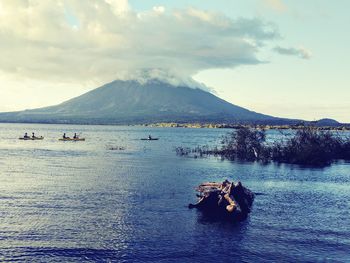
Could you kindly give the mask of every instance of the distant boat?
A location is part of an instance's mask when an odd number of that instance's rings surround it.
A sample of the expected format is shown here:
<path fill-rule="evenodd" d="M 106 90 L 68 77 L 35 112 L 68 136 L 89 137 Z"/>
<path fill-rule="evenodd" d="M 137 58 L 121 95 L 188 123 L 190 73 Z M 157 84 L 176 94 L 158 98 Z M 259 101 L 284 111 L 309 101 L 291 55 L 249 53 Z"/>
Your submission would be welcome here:
<path fill-rule="evenodd" d="M 66 137 L 68 138 L 60 138 L 59 141 L 85 141 L 85 138 L 72 138 Z"/>
<path fill-rule="evenodd" d="M 20 137 L 19 140 L 42 140 L 45 138 L 42 136 L 38 137 Z"/>
<path fill-rule="evenodd" d="M 154 140 L 159 140 L 159 138 L 141 138 L 141 140 L 151 140 L 149 141 Z"/>

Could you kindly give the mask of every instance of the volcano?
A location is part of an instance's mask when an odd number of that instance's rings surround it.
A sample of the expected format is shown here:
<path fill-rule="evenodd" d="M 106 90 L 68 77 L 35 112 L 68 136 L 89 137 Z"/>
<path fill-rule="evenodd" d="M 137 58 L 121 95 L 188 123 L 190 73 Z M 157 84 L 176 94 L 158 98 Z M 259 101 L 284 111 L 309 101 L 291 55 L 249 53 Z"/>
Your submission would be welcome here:
<path fill-rule="evenodd" d="M 15 112 L 0 113 L 0 122 L 60 123 L 83 124 L 137 124 L 161 122 L 177 122 L 181 123 L 200 122 L 222 123 L 263 124 L 283 124 L 292 123 L 295 121 L 262 114 L 232 104 L 202 89 L 183 86 L 176 86 L 157 80 L 153 80 L 142 83 L 132 80 L 126 81 L 116 80 L 58 105 L 47 107 Z"/>

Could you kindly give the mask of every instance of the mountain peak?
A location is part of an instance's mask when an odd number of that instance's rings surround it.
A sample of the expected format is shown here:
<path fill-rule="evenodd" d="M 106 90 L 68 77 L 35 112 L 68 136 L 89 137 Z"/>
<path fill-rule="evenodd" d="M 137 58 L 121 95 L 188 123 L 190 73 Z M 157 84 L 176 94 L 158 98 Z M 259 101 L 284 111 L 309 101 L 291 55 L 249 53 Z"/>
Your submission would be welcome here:
<path fill-rule="evenodd" d="M 212 91 L 212 89 L 188 76 L 176 71 L 172 70 L 167 70 L 155 68 L 148 69 L 142 69 L 131 71 L 122 71 L 118 73 L 118 80 L 123 81 L 136 81 L 141 84 L 152 83 L 159 83 L 168 84 L 175 87 L 181 86 L 185 87 L 194 88 L 198 88 L 207 91 Z"/>

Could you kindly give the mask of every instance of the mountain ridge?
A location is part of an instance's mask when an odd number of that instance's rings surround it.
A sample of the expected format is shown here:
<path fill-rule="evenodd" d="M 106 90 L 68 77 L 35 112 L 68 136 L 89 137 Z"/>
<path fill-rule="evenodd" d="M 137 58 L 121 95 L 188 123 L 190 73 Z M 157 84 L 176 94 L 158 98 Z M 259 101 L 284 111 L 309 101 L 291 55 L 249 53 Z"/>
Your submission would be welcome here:
<path fill-rule="evenodd" d="M 301 120 L 280 118 L 255 112 L 233 104 L 226 101 L 208 92 L 198 88 L 191 88 L 184 86 L 175 86 L 158 80 L 154 80 L 143 83 L 133 80 L 125 81 L 115 80 L 82 95 L 71 99 L 57 105 L 35 109 L 15 112 L 0 113 L 0 122 L 30 122 L 53 123 L 99 124 L 139 124 L 161 122 L 188 122 L 239 123 L 284 124 L 293 124 Z"/>

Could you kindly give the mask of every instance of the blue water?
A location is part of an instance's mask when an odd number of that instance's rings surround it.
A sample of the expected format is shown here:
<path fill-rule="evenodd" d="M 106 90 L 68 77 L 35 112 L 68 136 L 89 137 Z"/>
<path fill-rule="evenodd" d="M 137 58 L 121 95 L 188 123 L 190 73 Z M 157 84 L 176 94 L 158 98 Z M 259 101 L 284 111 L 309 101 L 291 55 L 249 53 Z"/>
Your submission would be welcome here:
<path fill-rule="evenodd" d="M 287 165 L 265 165 L 224 161 L 214 158 L 197 159 L 176 156 L 174 146 L 213 145 L 219 143 L 221 138 L 229 130 L 94 126 L 15 124 L 0 124 L 0 261 L 37 262 L 283 262 L 350 262 L 350 164 L 343 161 L 320 170 Z M 195 201 L 194 187 L 204 181 L 221 181 L 227 178 L 240 181 L 257 194 L 252 212 L 246 222 L 236 223 L 213 221 L 205 217 L 199 211 L 187 209 L 187 203 Z M 64 131 L 70 134 L 79 131 L 86 142 L 58 142 L 58 138 Z M 21 141 L 16 138 L 27 132 L 45 136 L 44 141 Z M 159 137 L 160 141 L 140 141 L 149 134 Z M 124 146 L 124 151 L 109 151 L 107 146 Z M 279 136 L 271 132 L 270 137 Z"/>

